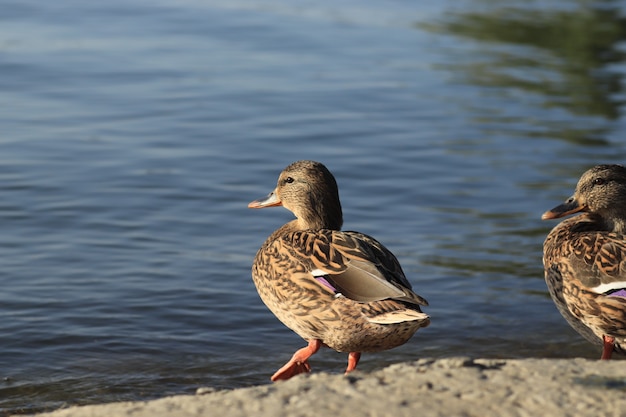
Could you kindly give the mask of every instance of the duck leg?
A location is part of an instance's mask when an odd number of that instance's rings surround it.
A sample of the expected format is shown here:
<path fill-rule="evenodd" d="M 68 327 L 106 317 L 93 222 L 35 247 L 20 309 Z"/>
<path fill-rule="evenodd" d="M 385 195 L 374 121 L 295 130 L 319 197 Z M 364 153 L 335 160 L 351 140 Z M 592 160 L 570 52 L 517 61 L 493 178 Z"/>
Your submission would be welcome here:
<path fill-rule="evenodd" d="M 271 378 L 272 381 L 282 380 L 286 380 L 300 373 L 310 372 L 311 368 L 308 362 L 308 358 L 317 352 L 323 344 L 320 339 L 314 339 L 309 341 L 309 345 L 296 351 L 290 360 L 286 364 L 273 374 Z"/>
<path fill-rule="evenodd" d="M 603 338 L 603 347 L 602 354 L 600 359 L 602 360 L 606 360 L 611 359 L 612 353 L 614 349 L 614 344 L 615 340 L 614 337 L 604 335 Z"/>
<path fill-rule="evenodd" d="M 345 374 L 347 374 L 354 370 L 355 370 L 356 367 L 359 361 L 361 356 L 361 352 L 350 352 L 348 356 L 348 365 Z"/>

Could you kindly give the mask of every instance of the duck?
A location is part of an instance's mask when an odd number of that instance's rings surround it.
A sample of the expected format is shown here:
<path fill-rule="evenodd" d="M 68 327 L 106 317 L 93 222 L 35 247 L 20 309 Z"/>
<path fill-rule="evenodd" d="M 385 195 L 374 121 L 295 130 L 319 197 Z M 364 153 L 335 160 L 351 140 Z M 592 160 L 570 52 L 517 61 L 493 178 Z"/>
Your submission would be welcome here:
<path fill-rule="evenodd" d="M 276 187 L 266 197 L 252 201 L 247 207 L 255 209 L 280 206 L 292 212 L 295 218 L 274 231 L 265 241 L 256 254 L 252 268 L 252 278 L 261 300 L 280 321 L 308 343 L 305 347 L 298 349 L 287 363 L 272 375 L 271 381 L 285 380 L 302 373 L 311 372 L 309 358 L 324 346 L 348 354 L 347 374 L 355 370 L 363 352 L 379 352 L 399 346 L 407 342 L 417 330 L 430 325 L 430 317 L 421 310 L 420 306 L 428 306 L 428 302 L 413 291 L 396 257 L 382 244 L 368 235 L 353 231 L 342 231 L 343 217 L 337 182 L 326 166 L 317 161 L 301 160 L 288 165 L 279 175 Z"/>
<path fill-rule="evenodd" d="M 592 167 L 582 174 L 576 186 L 574 194 L 563 203 L 542 214 L 542 220 L 557 219 L 576 214 L 562 221 L 549 232 L 543 246 L 543 261 L 545 278 L 550 295 L 562 315 L 571 326 L 585 338 L 595 344 L 602 345 L 601 360 L 610 360 L 614 351 L 623 353 L 626 346 L 626 167 L 615 164 L 604 164 Z"/>

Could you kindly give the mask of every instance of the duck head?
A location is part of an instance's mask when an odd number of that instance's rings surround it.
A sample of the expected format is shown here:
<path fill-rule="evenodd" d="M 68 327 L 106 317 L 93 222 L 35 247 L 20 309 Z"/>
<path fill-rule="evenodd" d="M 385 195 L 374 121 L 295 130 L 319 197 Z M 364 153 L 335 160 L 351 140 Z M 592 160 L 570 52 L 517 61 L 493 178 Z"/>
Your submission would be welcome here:
<path fill-rule="evenodd" d="M 277 206 L 282 206 L 291 211 L 297 217 L 300 229 L 327 229 L 340 230 L 343 220 L 337 185 L 335 178 L 323 164 L 313 161 L 304 160 L 292 163 L 283 170 L 279 176 L 276 187 L 267 197 L 250 202 L 248 208 L 261 208 Z"/>
<path fill-rule="evenodd" d="M 603 223 L 607 230 L 623 233 L 626 231 L 626 168 L 621 165 L 596 165 L 584 173 L 579 180 L 573 195 L 563 203 L 546 212 L 542 216 L 543 220 L 560 218 L 578 212 L 588 212 Z"/>

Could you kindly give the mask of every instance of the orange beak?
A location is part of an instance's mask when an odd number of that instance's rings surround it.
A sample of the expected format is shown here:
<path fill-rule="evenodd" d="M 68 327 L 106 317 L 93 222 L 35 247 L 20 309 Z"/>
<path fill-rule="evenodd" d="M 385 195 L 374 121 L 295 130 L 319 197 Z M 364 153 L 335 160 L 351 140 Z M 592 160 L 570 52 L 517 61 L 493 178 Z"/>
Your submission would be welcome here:
<path fill-rule="evenodd" d="M 586 211 L 587 207 L 584 205 L 579 203 L 578 200 L 572 197 L 565 202 L 566 203 L 561 204 L 546 212 L 542 215 L 541 219 L 546 220 L 559 218 L 578 212 L 582 211 Z"/>
<path fill-rule="evenodd" d="M 258 199 L 253 201 L 248 204 L 248 208 L 255 208 L 255 209 L 268 207 L 281 206 L 282 202 L 278 196 L 275 190 L 269 194 L 264 198 Z"/>

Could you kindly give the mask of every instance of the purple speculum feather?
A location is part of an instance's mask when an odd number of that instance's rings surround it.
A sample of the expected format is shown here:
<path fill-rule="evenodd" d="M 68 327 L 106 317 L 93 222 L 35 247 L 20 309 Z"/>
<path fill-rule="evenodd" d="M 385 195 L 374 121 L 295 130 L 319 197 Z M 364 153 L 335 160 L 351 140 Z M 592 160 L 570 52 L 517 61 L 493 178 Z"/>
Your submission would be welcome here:
<path fill-rule="evenodd" d="M 619 290 L 612 292 L 606 295 L 611 296 L 622 297 L 626 297 L 626 289 L 619 289 Z"/>
<path fill-rule="evenodd" d="M 337 292 L 336 288 L 333 287 L 331 283 L 322 276 L 318 276 L 314 278 L 320 283 L 334 292 Z"/>

